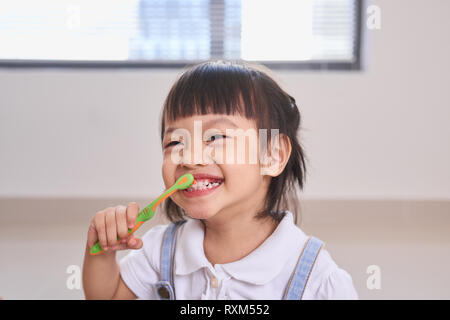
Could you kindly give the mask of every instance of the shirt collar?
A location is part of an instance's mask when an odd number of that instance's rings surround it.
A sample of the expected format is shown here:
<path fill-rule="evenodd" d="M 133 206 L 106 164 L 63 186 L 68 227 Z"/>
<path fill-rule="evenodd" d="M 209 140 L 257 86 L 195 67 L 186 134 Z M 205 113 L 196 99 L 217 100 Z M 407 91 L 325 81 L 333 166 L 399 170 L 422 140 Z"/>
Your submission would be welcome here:
<path fill-rule="evenodd" d="M 229 275 L 236 279 L 258 285 L 268 283 L 280 273 L 293 253 L 298 254 L 299 242 L 299 236 L 306 239 L 306 235 L 293 223 L 293 216 L 291 212 L 286 210 L 285 215 L 272 234 L 257 248 L 248 255 L 237 261 L 220 265 Z M 213 268 L 211 264 L 207 259 L 204 253 L 203 243 L 204 237 L 204 230 L 203 225 L 199 220 L 189 219 L 182 230 L 178 240 L 180 243 L 175 254 L 175 261 L 181 262 L 175 265 L 175 272 L 181 275 L 191 273 L 203 267 Z"/>

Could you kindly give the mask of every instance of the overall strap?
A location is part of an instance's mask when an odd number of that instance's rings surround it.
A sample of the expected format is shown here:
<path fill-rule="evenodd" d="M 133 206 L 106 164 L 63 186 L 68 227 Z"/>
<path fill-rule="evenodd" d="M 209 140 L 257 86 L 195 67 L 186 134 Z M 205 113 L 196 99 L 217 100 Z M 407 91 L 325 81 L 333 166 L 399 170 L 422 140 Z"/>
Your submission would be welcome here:
<path fill-rule="evenodd" d="M 321 240 L 311 236 L 308 240 L 303 249 L 298 261 L 295 269 L 290 279 L 286 289 L 284 293 L 283 300 L 301 300 L 308 280 L 312 269 L 319 253 L 324 244 Z"/>
<path fill-rule="evenodd" d="M 161 277 L 160 281 L 155 284 L 156 290 L 160 300 L 175 300 L 175 294 L 173 276 L 174 255 L 175 251 L 177 230 L 186 220 L 171 223 L 167 228 L 164 234 L 161 251 Z"/>

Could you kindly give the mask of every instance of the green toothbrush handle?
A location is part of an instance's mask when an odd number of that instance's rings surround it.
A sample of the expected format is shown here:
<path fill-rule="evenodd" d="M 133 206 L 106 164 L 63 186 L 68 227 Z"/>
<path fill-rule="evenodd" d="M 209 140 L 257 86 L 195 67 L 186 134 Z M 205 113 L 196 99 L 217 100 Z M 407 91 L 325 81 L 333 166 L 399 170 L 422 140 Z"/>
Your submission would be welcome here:
<path fill-rule="evenodd" d="M 192 174 L 188 173 L 181 176 L 172 187 L 167 190 L 160 196 L 138 214 L 135 225 L 132 229 L 128 228 L 128 235 L 132 234 L 146 221 L 151 219 L 154 215 L 157 206 L 162 203 L 162 201 L 178 190 L 182 190 L 188 188 L 191 184 L 196 183 Z M 104 251 L 99 242 L 97 242 L 90 250 L 90 255 L 96 255 L 101 253 Z M 117 237 L 118 242 L 120 237 Z"/>

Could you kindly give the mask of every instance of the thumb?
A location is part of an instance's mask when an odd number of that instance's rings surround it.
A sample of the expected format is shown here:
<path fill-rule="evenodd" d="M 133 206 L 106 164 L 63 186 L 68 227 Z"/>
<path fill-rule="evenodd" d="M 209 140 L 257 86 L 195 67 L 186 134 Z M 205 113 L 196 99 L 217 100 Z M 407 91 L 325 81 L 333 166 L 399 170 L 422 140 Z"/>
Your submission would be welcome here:
<path fill-rule="evenodd" d="M 142 248 L 143 244 L 143 243 L 142 239 L 133 236 L 128 239 L 127 244 L 128 249 L 132 249 L 136 250 Z"/>

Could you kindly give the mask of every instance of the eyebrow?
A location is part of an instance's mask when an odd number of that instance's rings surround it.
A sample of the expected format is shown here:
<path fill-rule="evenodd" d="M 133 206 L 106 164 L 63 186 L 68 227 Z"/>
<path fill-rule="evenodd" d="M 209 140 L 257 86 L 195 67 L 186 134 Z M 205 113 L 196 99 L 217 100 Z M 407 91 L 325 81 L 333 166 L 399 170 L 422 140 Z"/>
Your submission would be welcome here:
<path fill-rule="evenodd" d="M 204 125 L 208 127 L 209 126 L 211 126 L 217 123 L 221 123 L 222 124 L 226 123 L 236 128 L 238 128 L 238 127 L 234 122 L 229 119 L 224 117 L 219 117 L 221 118 L 216 118 L 212 120 L 205 122 Z M 164 136 L 165 136 L 170 133 L 177 129 L 178 128 L 172 127 L 168 127 L 170 128 L 167 128 L 164 134 Z"/>

